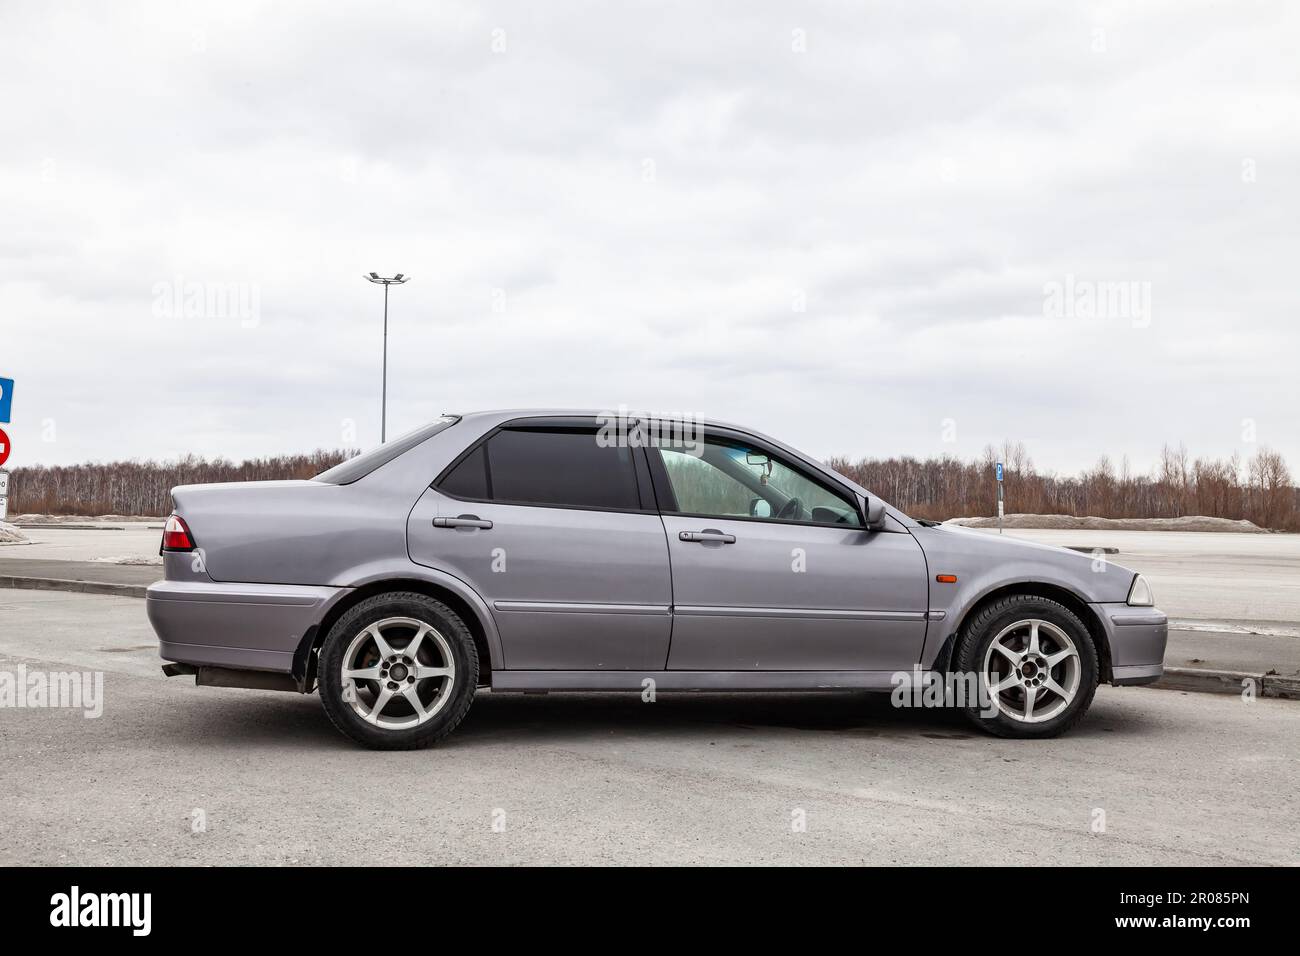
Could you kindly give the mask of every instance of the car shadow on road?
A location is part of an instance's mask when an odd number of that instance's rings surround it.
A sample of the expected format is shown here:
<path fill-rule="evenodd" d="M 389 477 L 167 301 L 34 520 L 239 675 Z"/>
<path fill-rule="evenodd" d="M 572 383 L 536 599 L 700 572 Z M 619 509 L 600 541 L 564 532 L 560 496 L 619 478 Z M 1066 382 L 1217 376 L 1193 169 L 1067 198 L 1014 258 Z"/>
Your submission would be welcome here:
<path fill-rule="evenodd" d="M 655 702 L 644 702 L 638 693 L 602 693 L 498 694 L 480 692 L 461 726 L 439 746 L 468 747 L 521 739 L 531 743 L 644 735 L 715 739 L 730 734 L 747 735 L 756 730 L 824 732 L 863 736 L 932 737 L 956 740 L 980 734 L 953 711 L 895 709 L 887 696 L 840 692 L 749 694 L 660 693 Z M 168 730 L 173 741 L 185 738 L 197 745 L 238 741 L 245 744 L 279 743 L 291 738 L 301 744 L 351 745 L 333 727 L 316 697 L 242 691 L 209 696 L 194 704 L 196 721 L 180 721 Z"/>
<path fill-rule="evenodd" d="M 456 736 L 468 740 L 515 736 L 556 738 L 584 734 L 666 734 L 688 738 L 757 730 L 803 732 L 888 739 L 997 740 L 970 723 L 961 712 L 951 708 L 902 708 L 893 706 L 889 695 L 849 692 L 791 693 L 756 694 L 661 693 L 654 703 L 643 702 L 637 694 L 551 694 L 547 695 L 481 694 Z M 1070 733 L 1070 738 L 1143 732 L 1145 721 L 1130 710 L 1101 705 Z"/>
<path fill-rule="evenodd" d="M 889 740 L 994 741 L 952 709 L 894 708 L 888 695 L 845 692 L 747 694 L 660 693 L 654 702 L 643 701 L 638 693 L 480 694 L 460 727 L 438 746 L 457 749 L 490 746 L 514 741 L 555 744 L 596 740 L 675 739 L 682 743 L 748 738 L 756 731 L 775 733 L 808 733 Z M 240 692 L 238 696 L 204 702 L 201 724 L 195 725 L 195 743 L 283 744 L 289 738 L 301 745 L 320 745 L 328 749 L 353 746 L 331 725 L 317 699 L 283 694 Z M 1071 738 L 1143 733 L 1144 720 L 1131 710 L 1102 705 L 1070 733 Z M 185 733 L 183 727 L 173 726 L 172 735 Z"/>
<path fill-rule="evenodd" d="M 889 696 L 844 692 L 811 693 L 730 694 L 720 693 L 660 693 L 654 702 L 643 701 L 638 694 L 555 694 L 541 695 L 481 694 L 460 732 L 468 738 L 516 734 L 555 736 L 578 733 L 659 734 L 703 736 L 758 730 L 845 733 L 863 736 L 896 735 L 911 736 L 918 732 L 967 736 L 978 732 L 953 711 L 901 710 L 890 705 Z"/>

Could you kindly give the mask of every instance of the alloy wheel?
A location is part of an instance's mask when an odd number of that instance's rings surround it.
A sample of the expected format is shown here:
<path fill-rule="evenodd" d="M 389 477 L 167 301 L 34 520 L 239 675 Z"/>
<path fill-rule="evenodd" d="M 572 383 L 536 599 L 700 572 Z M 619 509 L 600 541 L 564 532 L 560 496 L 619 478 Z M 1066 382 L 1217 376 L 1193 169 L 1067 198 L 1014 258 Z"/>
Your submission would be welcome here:
<path fill-rule="evenodd" d="M 1017 722 L 1040 723 L 1051 720 L 1067 709 L 1079 691 L 1082 675 L 1079 653 L 1074 641 L 1064 629 L 1046 620 L 1028 619 L 1015 622 L 1002 630 L 993 638 L 984 656 L 982 678 L 998 711 Z"/>
<path fill-rule="evenodd" d="M 341 669 L 342 697 L 364 721 L 382 729 L 399 730 L 418 726 L 433 718 L 450 700 L 456 677 L 455 660 L 449 643 L 445 636 L 430 624 L 409 617 L 392 617 L 370 624 L 354 637 L 344 653 Z"/>

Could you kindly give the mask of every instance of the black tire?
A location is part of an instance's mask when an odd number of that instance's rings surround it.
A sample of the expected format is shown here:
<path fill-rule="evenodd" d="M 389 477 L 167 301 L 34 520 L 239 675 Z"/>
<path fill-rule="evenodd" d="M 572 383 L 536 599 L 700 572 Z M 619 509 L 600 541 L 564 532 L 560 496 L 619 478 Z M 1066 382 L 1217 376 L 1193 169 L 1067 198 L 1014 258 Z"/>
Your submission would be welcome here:
<path fill-rule="evenodd" d="M 462 619 L 446 605 L 428 596 L 413 592 L 392 592 L 367 598 L 343 614 L 331 628 L 320 649 L 317 672 L 321 699 L 329 719 L 347 737 L 367 748 L 383 750 L 408 750 L 426 747 L 451 733 L 464 717 L 472 704 L 478 680 L 479 662 L 473 637 Z M 370 626 L 386 619 L 399 617 L 412 619 L 431 626 L 445 639 L 454 662 L 455 674 L 445 701 L 437 711 L 423 723 L 407 728 L 387 728 L 368 722 L 345 696 L 345 684 L 342 673 L 343 658 L 353 640 Z M 373 687 L 379 685 L 368 683 L 355 686 L 348 692 L 357 697 L 356 686 Z M 395 697 L 396 706 L 405 706 Z"/>
<path fill-rule="evenodd" d="M 1046 738 L 1060 735 L 1075 726 L 1085 715 L 1094 697 L 1099 675 L 1097 650 L 1086 626 L 1069 608 L 1053 600 L 1031 595 L 1011 595 L 997 600 L 977 612 L 963 626 L 953 658 L 955 669 L 960 674 L 977 673 L 984 685 L 983 668 L 986 654 L 992 641 L 1005 629 L 1022 620 L 1039 619 L 1060 628 L 1073 642 L 1078 653 L 1079 685 L 1072 700 L 1061 712 L 1039 723 L 1027 723 L 994 708 L 996 714 L 980 707 L 978 702 L 962 709 L 968 719 L 983 730 L 997 736 L 1013 738 Z"/>

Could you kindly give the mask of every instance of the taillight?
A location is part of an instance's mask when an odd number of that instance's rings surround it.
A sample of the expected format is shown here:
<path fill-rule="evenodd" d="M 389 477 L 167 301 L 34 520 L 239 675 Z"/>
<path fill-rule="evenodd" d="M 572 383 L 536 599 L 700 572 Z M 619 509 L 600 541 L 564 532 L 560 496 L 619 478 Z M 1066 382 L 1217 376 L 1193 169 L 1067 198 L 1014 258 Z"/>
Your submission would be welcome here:
<path fill-rule="evenodd" d="M 167 520 L 163 530 L 162 551 L 193 551 L 195 546 L 189 530 L 183 519 L 173 513 Z"/>

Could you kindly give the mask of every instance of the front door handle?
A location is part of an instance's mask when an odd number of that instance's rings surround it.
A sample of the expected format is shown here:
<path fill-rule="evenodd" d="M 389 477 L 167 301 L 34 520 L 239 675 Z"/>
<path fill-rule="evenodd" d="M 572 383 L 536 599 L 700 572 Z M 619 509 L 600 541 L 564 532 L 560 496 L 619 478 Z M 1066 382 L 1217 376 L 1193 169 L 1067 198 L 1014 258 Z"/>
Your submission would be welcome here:
<path fill-rule="evenodd" d="M 683 531 L 679 533 L 680 540 L 688 542 L 728 544 L 735 543 L 736 539 L 735 535 L 712 529 L 706 529 L 698 532 Z"/>
<path fill-rule="evenodd" d="M 440 528 L 468 528 L 486 530 L 493 528 L 493 521 L 486 519 L 480 519 L 477 515 L 466 514 L 455 517 L 434 517 L 432 526 Z"/>

